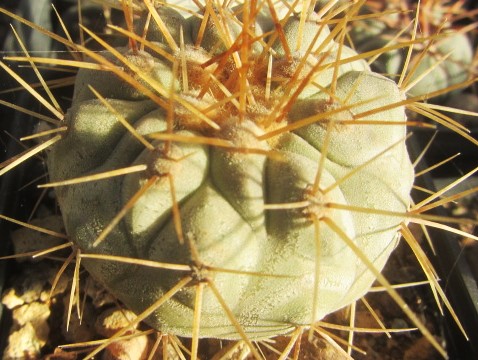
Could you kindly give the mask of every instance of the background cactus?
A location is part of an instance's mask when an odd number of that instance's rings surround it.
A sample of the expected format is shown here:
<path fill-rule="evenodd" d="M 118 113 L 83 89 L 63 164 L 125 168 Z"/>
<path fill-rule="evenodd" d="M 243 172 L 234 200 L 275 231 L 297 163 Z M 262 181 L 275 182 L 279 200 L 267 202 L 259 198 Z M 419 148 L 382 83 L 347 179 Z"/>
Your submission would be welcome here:
<path fill-rule="evenodd" d="M 138 2 L 133 15 L 131 3 L 120 5 L 125 13 L 128 45 L 116 48 L 89 33 L 106 51 L 97 54 L 80 45 L 64 42 L 88 56 L 77 76 L 73 102 L 62 123 L 69 129 L 60 137 L 55 137 L 48 158 L 49 174 L 57 193 L 68 236 L 74 242 L 77 259 L 122 302 L 139 314 L 134 324 L 144 319 L 161 332 L 192 338 L 192 357 L 196 357 L 198 337 L 242 339 L 256 357 L 260 357 L 250 340 L 300 332 L 333 311 L 345 307 L 364 295 L 377 277 L 402 307 L 403 301 L 379 273 L 409 221 L 417 216 L 411 213 L 409 195 L 414 176 L 405 145 L 406 134 L 405 93 L 392 81 L 371 71 L 363 57 L 344 44 L 346 25 L 357 14 L 361 4 L 339 4 L 331 13 L 316 4 L 292 14 L 278 6 L 250 4 L 214 8 L 211 2 L 198 13 L 183 15 L 172 5 Z M 82 182 L 83 176 L 106 175 L 107 180 Z M 426 329 L 409 310 L 408 314 L 426 334 Z"/>
<path fill-rule="evenodd" d="M 467 34 L 470 28 L 453 23 L 456 17 L 463 19 L 465 11 L 463 2 L 437 1 L 425 1 L 419 6 L 414 2 L 405 3 L 400 1 L 382 2 L 372 2 L 362 8 L 362 13 L 369 15 L 365 19 L 355 22 L 349 33 L 354 44 L 360 52 L 370 51 L 388 47 L 392 49 L 383 53 L 375 59 L 373 65 L 376 70 L 391 77 L 398 79 L 407 60 L 407 48 L 396 48 L 396 45 L 414 39 L 417 43 L 411 55 L 409 68 L 410 72 L 407 82 L 411 85 L 407 90 L 408 96 L 421 96 L 441 90 L 447 89 L 464 82 L 470 78 L 472 71 L 473 51 L 472 44 Z M 438 97 L 443 101 L 453 91 L 446 91 Z M 415 25 L 412 23 L 414 15 L 419 10 Z M 416 25 L 419 31 L 416 35 L 412 35 L 416 30 Z"/>

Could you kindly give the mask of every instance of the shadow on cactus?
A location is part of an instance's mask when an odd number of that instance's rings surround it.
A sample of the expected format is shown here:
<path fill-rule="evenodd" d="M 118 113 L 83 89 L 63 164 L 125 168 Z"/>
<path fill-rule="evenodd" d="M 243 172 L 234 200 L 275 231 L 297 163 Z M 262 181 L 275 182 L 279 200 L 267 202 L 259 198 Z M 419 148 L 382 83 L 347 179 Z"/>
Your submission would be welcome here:
<path fill-rule="evenodd" d="M 90 358 L 143 321 L 161 333 L 191 338 L 191 359 L 197 358 L 199 338 L 239 340 L 256 359 L 264 358 L 255 342 L 285 334 L 292 336 L 289 345 L 280 356 L 286 358 L 304 331 L 322 333 L 317 321 L 365 296 L 376 279 L 442 355 L 444 350 L 380 272 L 402 235 L 423 260 L 406 225 L 410 222 L 457 231 L 438 222 L 467 222 L 422 213 L 445 202 L 433 194 L 421 205 L 410 204 L 415 170 L 406 149 L 407 126 L 431 126 L 407 119 L 405 107 L 425 108 L 419 96 L 407 99 L 401 86 L 370 69 L 366 59 L 389 48 L 361 55 L 346 44 L 347 26 L 357 16 L 363 2 L 298 8 L 246 1 L 222 7 L 209 2 L 193 12 L 176 5 L 146 1 L 117 3 L 124 12 L 126 28 L 110 25 L 111 30 L 124 36 L 123 46 L 112 45 L 84 27 L 83 32 L 104 49 L 98 53 L 55 34 L 48 35 L 85 56 L 81 61 L 23 57 L 9 58 L 31 64 L 50 63 L 78 68 L 72 105 L 65 114 L 33 89 L 29 88 L 59 119 L 58 134 L 35 148 L 27 157 L 48 147 L 47 163 L 51 182 L 41 187 L 54 187 L 78 268 L 80 264 L 138 316 L 129 325 L 89 354 Z M 427 262 L 423 266 L 433 290 L 448 304 Z M 404 48 L 421 42 L 413 38 Z"/>

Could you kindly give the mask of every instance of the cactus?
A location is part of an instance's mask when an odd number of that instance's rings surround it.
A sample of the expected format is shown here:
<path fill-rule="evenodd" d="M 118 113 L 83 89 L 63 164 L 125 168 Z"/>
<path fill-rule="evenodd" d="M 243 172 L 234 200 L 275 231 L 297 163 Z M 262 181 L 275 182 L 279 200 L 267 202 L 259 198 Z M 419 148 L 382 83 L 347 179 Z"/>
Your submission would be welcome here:
<path fill-rule="evenodd" d="M 261 358 L 251 341 L 296 333 L 364 296 L 377 279 L 440 352 L 444 351 L 380 273 L 410 220 L 417 216 L 410 212 L 414 171 L 406 147 L 407 131 L 406 94 L 394 81 L 372 71 L 363 56 L 343 43 L 348 22 L 360 10 L 360 3 L 340 3 L 329 11 L 320 11 L 335 2 L 321 2 L 293 12 L 272 3 L 239 2 L 216 8 L 212 2 L 192 15 L 174 4 L 145 0 L 138 3 L 107 1 L 124 10 L 127 30 L 111 27 L 127 37 L 124 46 L 112 46 L 87 29 L 88 35 L 105 49 L 99 53 L 64 39 L 65 44 L 85 54 L 84 66 L 72 61 L 71 65 L 79 68 L 72 103 L 61 124 L 68 131 L 50 140 L 47 161 L 50 185 L 54 186 L 69 239 L 74 243 L 75 254 L 87 271 L 139 317 L 133 323 L 143 321 L 162 333 L 192 338 L 192 357 L 197 356 L 198 338 L 243 339 L 257 358 Z"/>
<path fill-rule="evenodd" d="M 432 1 L 424 2 L 419 7 L 419 14 L 415 21 L 408 15 L 416 13 L 418 5 L 410 3 L 405 5 L 401 2 L 375 3 L 375 6 L 363 6 L 362 11 L 369 16 L 363 20 L 355 22 L 349 33 L 356 49 L 362 52 L 389 47 L 394 49 L 381 54 L 375 61 L 373 67 L 378 71 L 394 78 L 401 73 L 407 58 L 407 52 L 405 48 L 392 48 L 401 42 L 407 42 L 413 37 L 418 44 L 412 54 L 409 68 L 411 72 L 407 80 L 409 84 L 407 94 L 411 96 L 421 96 L 431 93 L 442 91 L 435 100 L 444 100 L 456 90 L 456 86 L 466 81 L 472 73 L 473 51 L 472 45 L 467 33 L 467 29 L 453 24 L 456 14 L 460 15 L 467 10 L 458 8 L 464 4 L 455 4 L 444 1 Z M 412 26 L 414 22 L 418 25 L 418 34 L 411 36 L 417 30 Z"/>
<path fill-rule="evenodd" d="M 290 16 L 283 28 L 285 41 L 264 36 L 263 43 L 273 43 L 272 78 L 283 77 L 282 83 L 273 83 L 266 97 L 268 57 L 263 55 L 264 45 L 251 42 L 258 34 L 250 33 L 240 46 L 251 65 L 246 72 L 232 56 L 220 58 L 228 65 L 201 68 L 201 64 L 226 51 L 246 29 L 238 18 L 247 16 L 243 8 L 223 9 L 224 22 L 221 35 L 212 21 L 207 22 L 200 47 L 194 46 L 202 23 L 198 17 L 183 18 L 180 13 L 160 5 L 158 12 L 163 23 L 177 26 L 164 32 L 151 26 L 146 38 L 167 49 L 169 35 L 174 41 L 173 56 L 185 60 L 183 78 L 189 82 L 186 87 L 174 72 L 171 62 L 150 51 L 118 49 L 127 66 L 154 89 L 162 89 L 169 97 L 161 100 L 175 102 L 173 109 L 159 105 L 112 73 L 81 69 L 77 76 L 73 102 L 65 120 L 70 131 L 52 148 L 48 158 L 49 177 L 56 182 L 134 165 L 145 165 L 145 171 L 106 181 L 57 188 L 57 194 L 68 234 L 82 252 L 129 257 L 188 266 L 192 284 L 167 301 L 146 320 L 160 331 L 191 337 L 197 283 L 214 284 L 247 336 L 253 340 L 289 332 L 297 326 L 307 326 L 363 296 L 375 280 L 375 276 L 342 237 L 352 242 L 380 270 L 398 241 L 397 230 L 404 217 L 355 213 L 341 210 L 354 207 L 406 213 L 414 173 L 405 147 L 406 119 L 403 106 L 387 107 L 403 99 L 395 83 L 370 71 L 362 60 L 335 68 L 337 79 L 325 71 L 313 70 L 316 65 L 330 67 L 353 51 L 326 38 L 331 31 L 310 15 L 300 31 L 300 16 Z M 181 272 L 86 260 L 83 265 L 127 306 L 140 314 L 186 275 Z M 200 336 L 237 339 L 241 336 L 207 285 L 203 292 Z M 228 94 L 211 83 L 213 70 L 233 95 L 245 83 L 250 93 L 235 106 L 232 100 L 208 113 L 203 110 L 225 99 Z M 95 241 L 114 218 L 139 191 L 141 194 L 118 225 L 96 246 Z M 142 138 L 149 142 L 146 147 L 118 121 L 119 112 Z M 255 27 L 266 34 L 273 26 L 272 17 L 267 13 Z M 291 92 L 297 94 L 286 114 L 280 101 Z M 114 113 L 92 92 L 91 87 L 105 98 Z M 298 86 L 290 88 L 290 80 L 299 75 Z M 174 205 L 180 208 L 180 216 L 175 223 Z M 180 44 L 178 27 L 182 31 L 184 42 Z M 382 120 L 399 125 L 374 124 Z M 168 124 L 168 110 L 174 112 Z M 303 121 L 315 117 L 317 121 Z"/>

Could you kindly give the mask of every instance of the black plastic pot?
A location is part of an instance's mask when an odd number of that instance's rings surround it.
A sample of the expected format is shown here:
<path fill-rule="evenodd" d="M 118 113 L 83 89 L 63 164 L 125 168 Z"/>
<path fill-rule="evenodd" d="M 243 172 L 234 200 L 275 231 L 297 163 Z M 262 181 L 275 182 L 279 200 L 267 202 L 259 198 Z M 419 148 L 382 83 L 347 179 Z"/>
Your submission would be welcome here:
<path fill-rule="evenodd" d="M 27 221 L 39 194 L 34 185 L 19 191 L 22 185 L 27 184 L 39 174 L 38 168 L 40 167 L 40 175 L 42 164 L 36 159 L 30 159 L 20 166 L 13 169 L 0 177 L 0 214 L 17 219 Z M 31 117 L 0 105 L 0 164 L 25 150 L 16 140 L 26 135 L 31 134 L 37 121 Z M 31 28 L 0 15 L 2 19 L 0 23 L 2 36 L 0 46 L 3 51 L 3 55 L 22 54 L 15 39 L 5 34 L 11 34 L 10 22 L 20 35 L 28 49 L 41 49 L 44 57 L 52 47 L 52 42 L 47 37 L 38 37 Z M 52 29 L 51 16 L 51 0 L 23 0 L 2 2 L 1 6 L 6 9 L 30 20 L 47 29 Z M 30 95 L 25 92 L 12 92 L 1 95 L 0 99 L 34 111 L 41 111 L 37 101 Z M 12 251 L 10 233 L 16 226 L 9 222 L 0 219 L 0 256 L 10 255 Z M 11 318 L 6 313 L 4 307 L 0 303 L 0 355 L 4 352 L 11 323 Z M 16 272 L 16 265 L 14 261 L 0 261 L 0 294 L 2 293 L 6 282 Z M 28 83 L 34 83 L 38 80 L 31 71 L 13 64 L 7 64 Z M 6 72 L 0 70 L 0 77 L 1 91 L 18 87 L 18 83 L 11 78 Z"/>

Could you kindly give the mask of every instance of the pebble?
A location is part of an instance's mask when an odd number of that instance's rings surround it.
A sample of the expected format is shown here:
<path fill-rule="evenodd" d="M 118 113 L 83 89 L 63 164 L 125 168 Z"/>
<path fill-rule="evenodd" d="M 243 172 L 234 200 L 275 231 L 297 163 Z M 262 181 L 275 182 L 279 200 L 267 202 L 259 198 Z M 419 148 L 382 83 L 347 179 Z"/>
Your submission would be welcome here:
<path fill-rule="evenodd" d="M 147 359 L 149 355 L 149 341 L 147 336 L 138 333 L 137 336 L 127 339 L 116 341 L 108 346 L 103 357 L 103 360 L 111 360 L 115 359 L 120 360 L 129 360 L 134 359 L 140 360 Z M 109 308 L 99 315 L 95 325 L 95 328 L 98 333 L 106 338 L 113 336 L 118 331 L 128 326 L 137 316 L 131 311 L 125 309 Z M 136 333 L 136 326 L 129 331 L 124 335 L 134 334 Z"/>
<path fill-rule="evenodd" d="M 48 340 L 50 329 L 48 323 L 48 319 L 50 312 L 48 305 L 38 302 L 32 302 L 32 303 L 21 305 L 14 308 L 12 313 L 13 323 L 8 340 L 8 345 L 4 352 L 3 359 L 30 359 L 38 358 L 42 348 Z"/>
<path fill-rule="evenodd" d="M 124 309 L 113 308 L 109 308 L 100 314 L 95 324 L 95 328 L 98 333 L 103 336 L 107 337 L 111 337 L 118 331 L 124 328 L 130 324 L 137 316 L 131 311 Z M 128 334 L 132 333 L 136 328 L 135 326 Z"/>

